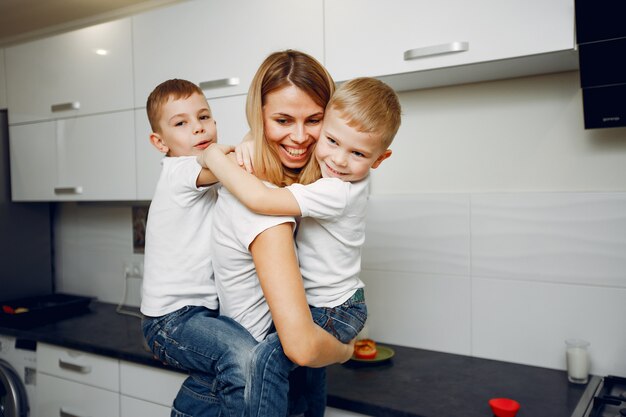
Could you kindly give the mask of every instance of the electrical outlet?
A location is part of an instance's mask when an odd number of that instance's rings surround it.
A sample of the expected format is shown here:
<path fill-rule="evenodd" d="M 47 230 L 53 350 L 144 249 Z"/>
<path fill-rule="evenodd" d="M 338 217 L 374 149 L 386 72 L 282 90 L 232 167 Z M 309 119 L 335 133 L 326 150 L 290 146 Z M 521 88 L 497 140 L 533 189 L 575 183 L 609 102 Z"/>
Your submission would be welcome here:
<path fill-rule="evenodd" d="M 143 278 L 143 263 L 141 262 L 134 261 L 132 262 L 125 262 L 124 267 L 125 276 L 128 278 Z"/>

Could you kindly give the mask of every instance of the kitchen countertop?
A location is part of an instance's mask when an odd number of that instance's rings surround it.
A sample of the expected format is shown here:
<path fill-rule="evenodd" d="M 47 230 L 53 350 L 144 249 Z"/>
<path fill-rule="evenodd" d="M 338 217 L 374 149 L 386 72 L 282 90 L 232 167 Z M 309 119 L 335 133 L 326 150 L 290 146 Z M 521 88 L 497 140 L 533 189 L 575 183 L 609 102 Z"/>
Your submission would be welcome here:
<path fill-rule="evenodd" d="M 556 370 L 412 348 L 389 345 L 396 353 L 389 361 L 373 364 L 352 362 L 328 367 L 328 406 L 376 416 L 403 417 L 488 417 L 492 415 L 487 403 L 490 398 L 505 397 L 517 400 L 522 406 L 516 417 L 570 417 L 586 386 L 568 383 L 565 371 Z M 0 333 L 47 343 L 156 367 L 168 368 L 153 358 L 144 346 L 138 317 L 116 314 L 115 305 L 93 301 L 87 314 L 30 329 L 14 329 L 0 326 Z"/>

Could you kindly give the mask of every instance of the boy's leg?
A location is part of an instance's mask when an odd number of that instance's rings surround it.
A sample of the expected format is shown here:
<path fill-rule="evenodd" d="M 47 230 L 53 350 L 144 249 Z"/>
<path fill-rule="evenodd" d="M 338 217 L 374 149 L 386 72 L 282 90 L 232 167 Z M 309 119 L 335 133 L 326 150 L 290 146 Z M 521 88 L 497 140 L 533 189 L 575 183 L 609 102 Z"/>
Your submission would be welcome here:
<path fill-rule="evenodd" d="M 202 414 L 207 416 L 220 415 L 210 412 L 216 408 L 214 399 L 218 398 L 225 416 L 242 416 L 244 412 L 244 389 L 250 356 L 253 348 L 257 343 L 247 330 L 233 320 L 222 316 L 216 317 L 216 312 L 202 307 L 188 306 L 162 318 L 144 320 L 143 330 L 147 341 L 154 354 L 162 361 L 170 365 L 190 372 L 193 378 L 185 382 L 178 395 L 183 396 L 192 392 L 198 395 L 187 396 L 200 402 L 207 400 L 206 413 Z M 189 400 L 177 403 L 189 404 Z"/>
<path fill-rule="evenodd" d="M 289 372 L 296 367 L 285 355 L 277 333 L 270 333 L 263 342 L 258 343 L 252 352 L 248 377 L 245 390 L 245 399 L 247 411 L 247 417 L 284 417 L 288 415 Z"/>
<path fill-rule="evenodd" d="M 358 289 L 353 296 L 341 305 L 333 308 L 320 308 L 312 307 L 311 311 L 314 322 L 327 331 L 343 343 L 346 343 L 355 338 L 362 329 L 365 323 L 367 316 L 367 310 L 364 299 L 364 294 L 363 289 Z M 305 417 L 323 417 L 326 404 L 326 368 L 305 368 L 305 395 L 307 407 L 307 411 L 304 413 Z"/>

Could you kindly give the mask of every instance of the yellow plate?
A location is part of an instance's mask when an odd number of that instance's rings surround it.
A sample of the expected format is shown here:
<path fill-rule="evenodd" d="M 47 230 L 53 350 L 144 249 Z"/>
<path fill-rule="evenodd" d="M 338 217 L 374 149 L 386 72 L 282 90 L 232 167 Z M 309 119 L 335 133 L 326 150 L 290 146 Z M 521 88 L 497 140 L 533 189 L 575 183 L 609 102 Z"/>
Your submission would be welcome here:
<path fill-rule="evenodd" d="M 375 357 L 371 359 L 358 358 L 353 355 L 351 359 L 352 360 L 360 362 L 379 362 L 391 359 L 395 353 L 393 349 L 389 347 L 381 345 L 376 345 L 377 353 Z"/>

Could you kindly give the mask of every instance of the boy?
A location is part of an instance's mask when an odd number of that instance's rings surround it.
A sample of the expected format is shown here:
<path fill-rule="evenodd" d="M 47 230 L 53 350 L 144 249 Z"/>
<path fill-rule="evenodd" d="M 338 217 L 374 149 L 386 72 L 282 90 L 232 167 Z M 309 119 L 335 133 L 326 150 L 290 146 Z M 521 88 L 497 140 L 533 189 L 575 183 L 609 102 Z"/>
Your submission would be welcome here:
<path fill-rule="evenodd" d="M 389 86 L 374 78 L 357 78 L 339 86 L 326 107 L 321 135 L 315 150 L 315 156 L 322 178 L 310 185 L 294 184 L 284 188 L 270 188 L 229 161 L 225 154 L 230 148 L 213 145 L 208 147 L 199 158 L 202 165 L 208 167 L 228 190 L 232 193 L 250 210 L 261 214 L 302 216 L 296 239 L 298 253 L 306 294 L 314 320 L 344 343 L 356 337 L 364 325 L 367 314 L 363 292 L 364 283 L 359 278 L 362 245 L 364 241 L 365 219 L 370 169 L 375 169 L 392 154 L 389 147 L 400 125 L 401 109 L 397 95 Z M 251 409 L 259 409 L 256 395 L 262 383 L 254 380 L 248 384 L 253 391 Z"/>
<path fill-rule="evenodd" d="M 147 100 L 147 112 L 152 131 L 150 141 L 165 156 L 162 161 L 162 170 L 150 208 L 147 223 L 141 310 L 145 317 L 142 321 L 142 329 L 149 347 L 157 358 L 170 365 L 191 372 L 174 401 L 173 407 L 177 412 L 197 416 L 220 416 L 220 405 L 226 408 L 231 416 L 241 414 L 247 354 L 256 343 L 246 330 L 230 319 L 218 316 L 218 302 L 209 247 L 212 213 L 217 198 L 216 177 L 197 163 L 196 158 L 208 146 L 217 142 L 216 124 L 202 89 L 189 81 L 173 79 L 162 83 L 155 88 Z M 214 373 L 214 369 L 221 369 L 218 379 Z"/>

